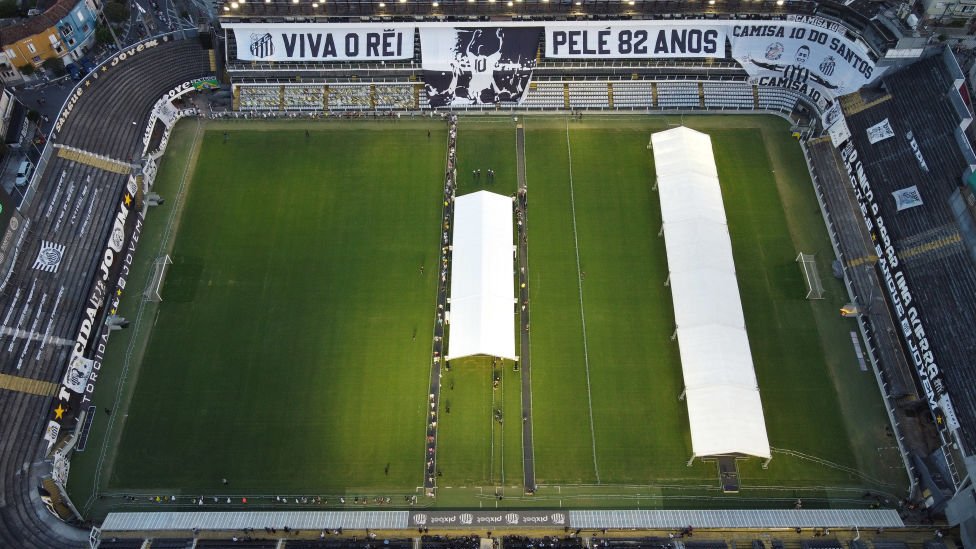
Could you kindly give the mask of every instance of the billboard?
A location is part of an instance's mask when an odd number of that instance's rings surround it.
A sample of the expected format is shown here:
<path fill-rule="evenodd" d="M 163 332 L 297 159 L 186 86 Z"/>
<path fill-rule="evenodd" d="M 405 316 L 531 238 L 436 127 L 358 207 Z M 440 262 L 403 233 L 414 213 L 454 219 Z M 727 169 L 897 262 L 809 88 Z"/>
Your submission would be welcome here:
<path fill-rule="evenodd" d="M 241 24 L 225 24 L 233 31 L 237 45 L 237 58 L 246 61 L 382 61 L 411 59 L 414 54 L 414 42 L 415 26 L 355 26 L 320 24 Z"/>
<path fill-rule="evenodd" d="M 600 26 L 546 25 L 546 57 L 558 59 L 643 58 L 685 58 L 704 57 L 725 58 L 726 27 L 722 25 L 712 25 L 705 21 L 669 22 L 625 22 L 606 24 Z"/>
<path fill-rule="evenodd" d="M 422 28 L 420 32 L 424 77 L 431 107 L 493 104 L 501 102 L 521 102 L 529 84 L 536 63 L 541 27 L 499 27 L 450 27 Z"/>
<path fill-rule="evenodd" d="M 827 27 L 806 21 L 760 21 L 755 24 L 744 24 L 728 20 L 732 56 L 749 74 L 750 82 L 759 86 L 786 88 L 802 94 L 822 109 L 838 96 L 854 92 L 875 79 L 882 72 L 869 57 L 866 47 Z"/>

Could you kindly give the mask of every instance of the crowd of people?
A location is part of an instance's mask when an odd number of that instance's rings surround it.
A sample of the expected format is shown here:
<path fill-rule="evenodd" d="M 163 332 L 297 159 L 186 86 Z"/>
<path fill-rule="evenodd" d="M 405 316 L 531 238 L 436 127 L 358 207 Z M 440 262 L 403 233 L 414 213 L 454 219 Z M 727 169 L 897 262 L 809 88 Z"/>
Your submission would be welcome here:
<path fill-rule="evenodd" d="M 437 290 L 437 313 L 432 354 L 432 383 L 429 396 L 429 413 L 426 437 L 426 449 L 425 488 L 428 492 L 433 490 L 439 472 L 436 467 L 437 417 L 439 409 L 440 382 L 445 328 L 444 328 L 447 300 L 447 285 L 450 261 L 450 232 L 452 220 L 456 185 L 456 164 L 457 116 L 452 114 L 448 118 L 449 129 L 448 156 L 444 187 L 442 221 L 442 245 L 438 271 Z M 425 273 L 422 265 L 420 273 Z"/>

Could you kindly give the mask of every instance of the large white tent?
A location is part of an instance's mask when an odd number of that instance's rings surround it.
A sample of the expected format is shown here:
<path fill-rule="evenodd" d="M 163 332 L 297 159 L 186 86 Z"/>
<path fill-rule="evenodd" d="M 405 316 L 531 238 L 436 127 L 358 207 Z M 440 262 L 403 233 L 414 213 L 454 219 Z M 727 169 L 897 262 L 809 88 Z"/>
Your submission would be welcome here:
<path fill-rule="evenodd" d="M 685 127 L 678 127 L 651 135 L 653 146 L 676 325 L 688 410 L 694 457 L 739 454 L 770 458 L 770 450 L 759 392 L 740 299 L 723 201 L 709 136 Z"/>
<path fill-rule="evenodd" d="M 475 355 L 485 355 L 515 360 L 515 315 L 514 248 L 511 198 L 486 191 L 477 192 L 457 197 L 455 203 L 450 304 L 450 322 L 448 360 Z"/>

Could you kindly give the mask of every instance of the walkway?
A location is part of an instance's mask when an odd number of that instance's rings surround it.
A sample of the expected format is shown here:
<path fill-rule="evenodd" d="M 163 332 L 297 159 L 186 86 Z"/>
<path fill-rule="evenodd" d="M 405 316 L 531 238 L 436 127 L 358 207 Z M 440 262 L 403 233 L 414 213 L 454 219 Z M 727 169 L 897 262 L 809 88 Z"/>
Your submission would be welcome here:
<path fill-rule="evenodd" d="M 519 363 L 521 368 L 523 425 L 522 433 L 524 488 L 527 494 L 534 493 L 536 486 L 534 466 L 534 458 L 530 363 L 529 306 L 529 272 L 527 254 L 527 192 L 525 154 L 524 127 L 518 123 L 516 131 L 518 193 L 515 206 L 516 210 L 518 239 L 519 292 L 520 314 L 520 352 Z"/>

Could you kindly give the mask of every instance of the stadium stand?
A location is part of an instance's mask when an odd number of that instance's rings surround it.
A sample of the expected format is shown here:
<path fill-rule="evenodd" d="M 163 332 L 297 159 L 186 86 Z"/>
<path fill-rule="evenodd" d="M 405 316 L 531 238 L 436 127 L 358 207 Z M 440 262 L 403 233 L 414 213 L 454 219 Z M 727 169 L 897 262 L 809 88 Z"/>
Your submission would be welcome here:
<path fill-rule="evenodd" d="M 21 210 L 30 221 L 30 230 L 11 277 L 5 286 L 2 313 L 18 331 L 4 334 L 0 342 L 0 373 L 57 384 L 61 380 L 107 235 L 111 229 L 118 201 L 128 177 L 54 155 L 34 179 L 34 197 Z M 140 153 L 145 123 L 155 101 L 173 87 L 209 72 L 207 57 L 197 42 L 165 40 L 154 47 L 121 51 L 75 88 L 83 91 L 71 105 L 70 114 L 63 114 L 53 141 L 128 162 Z M 37 488 L 45 471 L 44 459 L 46 446 L 42 439 L 52 401 L 50 397 L 5 390 L 0 392 L 0 413 L 6 418 L 0 427 L 0 472 L 6 480 L 0 499 L 0 547 L 86 547 L 88 535 L 54 519 L 39 500 Z M 64 246 L 56 267 L 38 264 L 35 260 L 46 240 Z"/>
<path fill-rule="evenodd" d="M 481 539 L 478 535 L 452 537 L 454 536 L 425 535 L 420 538 L 420 549 L 480 549 Z"/>
<path fill-rule="evenodd" d="M 885 197 L 878 202 L 913 296 L 923 314 L 929 340 L 938 359 L 961 425 L 961 441 L 967 455 L 976 450 L 976 394 L 970 389 L 976 385 L 976 370 L 971 360 L 976 354 L 976 341 L 969 337 L 970 327 L 976 324 L 976 272 L 950 205 L 953 195 L 960 192 L 961 178 L 969 164 L 955 135 L 962 122 L 949 94 L 955 85 L 941 56 L 932 56 L 884 78 L 882 88 L 887 92 L 883 100 L 868 102 L 865 108 L 844 109 L 852 139 L 860 153 L 875 196 Z M 923 203 L 916 207 L 898 210 L 891 193 L 914 185 L 918 187 Z M 872 144 L 867 130 L 887 118 L 896 135 Z M 908 133 L 913 135 L 926 167 L 921 166 Z"/>
<path fill-rule="evenodd" d="M 181 538 L 155 538 L 150 541 L 150 547 L 153 549 L 191 549 L 194 545 L 194 540 L 191 538 L 187 539 Z"/>
<path fill-rule="evenodd" d="M 585 547 L 584 540 L 580 537 L 566 537 L 550 536 L 539 538 L 525 536 L 509 535 L 502 538 L 502 544 L 505 549 L 523 549 L 546 548 L 563 548 L 568 549 Z"/>
<path fill-rule="evenodd" d="M 382 539 L 358 540 L 355 538 L 333 539 L 326 538 L 319 540 L 289 540 L 285 545 L 285 549 L 360 549 L 367 548 L 410 549 L 414 546 L 413 539 Z"/>
<path fill-rule="evenodd" d="M 609 549 L 625 549 L 644 548 L 667 549 L 673 549 L 678 546 L 673 539 L 649 537 L 642 537 L 640 538 L 594 538 L 589 546 L 594 547 L 601 547 Z"/>
<path fill-rule="evenodd" d="M 110 538 L 101 540 L 98 548 L 105 549 L 141 549 L 144 544 L 144 540 L 140 538 L 136 539 L 126 539 Z"/>

